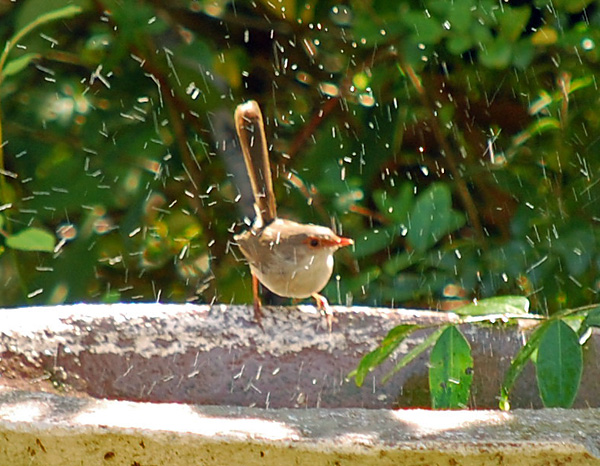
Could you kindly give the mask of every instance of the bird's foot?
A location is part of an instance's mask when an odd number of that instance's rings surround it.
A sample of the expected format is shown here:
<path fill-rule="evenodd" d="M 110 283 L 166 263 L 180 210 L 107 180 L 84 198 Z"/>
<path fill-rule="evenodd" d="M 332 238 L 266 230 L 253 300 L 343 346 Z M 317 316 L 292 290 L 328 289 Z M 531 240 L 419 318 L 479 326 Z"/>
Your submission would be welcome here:
<path fill-rule="evenodd" d="M 318 293 L 313 293 L 312 296 L 315 299 L 317 307 L 325 317 L 327 324 L 328 329 L 330 334 L 332 332 L 333 318 L 333 311 L 326 298 Z"/>
<path fill-rule="evenodd" d="M 259 327 L 264 331 L 262 324 L 262 317 L 263 315 L 261 309 L 261 302 L 259 293 L 258 288 L 258 280 L 256 276 L 252 275 L 253 299 L 254 318 Z"/>

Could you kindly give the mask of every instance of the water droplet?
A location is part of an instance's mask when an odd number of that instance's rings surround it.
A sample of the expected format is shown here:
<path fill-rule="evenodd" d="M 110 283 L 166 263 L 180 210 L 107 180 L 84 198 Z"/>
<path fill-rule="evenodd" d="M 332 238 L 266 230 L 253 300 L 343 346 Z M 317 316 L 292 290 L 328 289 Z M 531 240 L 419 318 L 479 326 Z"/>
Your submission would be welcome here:
<path fill-rule="evenodd" d="M 373 107 L 375 104 L 375 100 L 371 92 L 367 93 L 360 94 L 358 98 L 359 104 L 365 107 Z"/>
<path fill-rule="evenodd" d="M 57 229 L 57 235 L 60 239 L 71 240 L 75 238 L 77 234 L 77 230 L 75 226 L 72 224 L 61 224 Z"/>
<path fill-rule="evenodd" d="M 337 97 L 339 94 L 339 89 L 335 84 L 331 83 L 320 83 L 319 88 L 322 93 L 330 97 Z"/>
<path fill-rule="evenodd" d="M 581 45 L 584 50 L 587 51 L 593 50 L 595 48 L 595 44 L 593 40 L 589 38 L 585 38 L 581 41 Z"/>
<path fill-rule="evenodd" d="M 337 5 L 332 7 L 330 14 L 332 20 L 336 25 L 341 27 L 350 26 L 352 21 L 353 16 L 351 10 L 348 6 L 344 5 Z"/>
<path fill-rule="evenodd" d="M 301 71 L 296 74 L 296 80 L 303 84 L 310 85 L 313 81 L 313 80 L 312 76 L 305 72 Z"/>

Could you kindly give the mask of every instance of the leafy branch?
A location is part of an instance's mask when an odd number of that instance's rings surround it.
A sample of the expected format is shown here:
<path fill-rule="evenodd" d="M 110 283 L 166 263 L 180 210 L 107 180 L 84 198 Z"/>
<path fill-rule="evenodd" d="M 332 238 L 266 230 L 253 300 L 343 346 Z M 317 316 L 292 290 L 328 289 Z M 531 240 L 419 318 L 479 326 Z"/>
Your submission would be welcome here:
<path fill-rule="evenodd" d="M 414 325 L 403 324 L 391 329 L 380 345 L 362 358 L 357 368 L 349 374 L 358 386 L 362 385 L 368 373 L 388 359 L 405 340 L 416 331 L 435 329 L 426 338 L 405 354 L 383 378 L 383 383 L 427 350 L 432 348 L 429 364 L 429 380 L 432 408 L 461 408 L 466 406 L 469 399 L 474 367 L 469 344 L 458 327 L 462 324 L 485 321 L 492 322 L 509 322 L 527 318 L 541 321 L 530 335 L 527 342 L 515 355 L 501 385 L 499 405 L 502 410 L 510 409 L 509 397 L 513 386 L 529 360 L 535 362 L 539 393 L 544 405 L 550 407 L 571 407 L 579 389 L 583 369 L 582 348 L 590 327 L 600 326 L 600 307 L 596 305 L 573 309 L 547 317 L 528 314 L 529 302 L 524 296 L 506 296 L 487 299 L 464 306 L 454 312 L 460 316 L 454 324 Z"/>
<path fill-rule="evenodd" d="M 7 76 L 15 75 L 25 68 L 31 61 L 39 57 L 39 53 L 27 53 L 9 62 L 8 60 L 10 53 L 25 36 L 40 26 L 57 20 L 71 17 L 82 12 L 82 7 L 70 5 L 41 15 L 14 34 L 6 43 L 0 55 L 0 88 Z M 11 249 L 13 261 L 20 277 L 19 263 L 14 254 L 14 250 L 53 252 L 55 245 L 55 238 L 53 234 L 41 228 L 31 227 L 21 230 L 15 234 L 11 234 L 11 227 L 9 222 L 5 222 L 4 216 L 0 216 L 0 234 L 4 239 L 5 245 Z M 6 177 L 13 175 L 6 171 L 4 159 L 4 146 L 2 122 L 3 118 L 1 102 L 0 103 L 0 201 L 6 206 L 10 207 L 10 197 Z M 21 288 L 25 294 L 25 286 L 22 279 L 20 279 Z"/>

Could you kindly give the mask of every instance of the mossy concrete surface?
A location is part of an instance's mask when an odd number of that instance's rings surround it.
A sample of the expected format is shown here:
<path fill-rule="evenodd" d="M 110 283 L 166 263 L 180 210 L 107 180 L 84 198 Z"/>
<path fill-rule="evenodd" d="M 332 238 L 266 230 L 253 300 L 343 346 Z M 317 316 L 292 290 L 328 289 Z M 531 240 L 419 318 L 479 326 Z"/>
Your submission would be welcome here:
<path fill-rule="evenodd" d="M 507 413 L 496 411 L 457 411 L 334 409 L 278 409 L 202 406 L 167 403 L 163 404 L 67 397 L 48 393 L 33 393 L 7 389 L 0 392 L 0 464 L 17 466 L 122 465 L 132 466 L 161 465 L 285 465 L 289 464 L 370 465 L 550 465 L 600 465 L 600 411 L 596 409 L 578 410 L 543 409 L 534 411 L 518 410 Z"/>

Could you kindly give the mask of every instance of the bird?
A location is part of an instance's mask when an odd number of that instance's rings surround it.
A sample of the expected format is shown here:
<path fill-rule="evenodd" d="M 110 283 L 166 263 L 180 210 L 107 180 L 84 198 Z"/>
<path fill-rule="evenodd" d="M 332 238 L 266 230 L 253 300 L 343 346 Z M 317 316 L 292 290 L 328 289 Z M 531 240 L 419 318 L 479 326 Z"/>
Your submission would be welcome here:
<path fill-rule="evenodd" d="M 252 280 L 254 318 L 261 327 L 262 316 L 258 282 L 277 295 L 290 298 L 303 299 L 311 297 L 315 299 L 318 309 L 325 313 L 330 332 L 332 325 L 332 315 L 327 299 L 319 293 L 327 284 L 332 274 L 334 262 L 333 255 L 337 249 L 355 244 L 352 239 L 339 236 L 330 228 L 318 225 L 301 223 L 278 217 L 269 159 L 269 155 L 262 114 L 258 103 L 252 99 L 237 106 L 234 115 L 235 126 L 246 167 L 249 176 L 254 197 L 254 205 L 256 216 L 250 228 L 242 233 L 234 236 L 234 240 L 249 264 Z"/>

